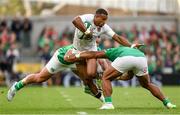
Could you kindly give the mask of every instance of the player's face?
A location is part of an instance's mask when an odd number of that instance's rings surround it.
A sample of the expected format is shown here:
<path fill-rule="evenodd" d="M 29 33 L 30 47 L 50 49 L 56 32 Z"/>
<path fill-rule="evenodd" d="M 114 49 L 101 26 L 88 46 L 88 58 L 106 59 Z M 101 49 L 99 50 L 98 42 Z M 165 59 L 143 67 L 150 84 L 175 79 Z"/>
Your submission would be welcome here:
<path fill-rule="evenodd" d="M 104 25 L 106 22 L 108 18 L 108 16 L 103 14 L 96 14 L 94 18 L 94 23 L 95 25 L 100 27 L 104 26 Z"/>

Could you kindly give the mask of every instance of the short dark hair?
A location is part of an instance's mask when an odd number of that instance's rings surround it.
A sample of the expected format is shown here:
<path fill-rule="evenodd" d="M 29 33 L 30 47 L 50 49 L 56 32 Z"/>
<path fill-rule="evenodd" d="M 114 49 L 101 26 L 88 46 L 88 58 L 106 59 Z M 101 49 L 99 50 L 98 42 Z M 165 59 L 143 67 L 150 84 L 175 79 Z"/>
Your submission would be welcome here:
<path fill-rule="evenodd" d="M 107 16 L 108 14 L 108 13 L 105 9 L 101 8 L 100 8 L 96 10 L 96 14 L 103 14 Z"/>

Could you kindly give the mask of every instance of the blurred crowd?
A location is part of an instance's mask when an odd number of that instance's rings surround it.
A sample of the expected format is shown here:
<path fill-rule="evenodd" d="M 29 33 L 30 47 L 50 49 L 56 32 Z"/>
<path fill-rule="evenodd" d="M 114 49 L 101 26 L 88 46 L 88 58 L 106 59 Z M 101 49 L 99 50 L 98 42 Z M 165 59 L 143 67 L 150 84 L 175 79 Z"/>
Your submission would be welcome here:
<path fill-rule="evenodd" d="M 173 25 L 170 27 L 161 26 L 160 30 L 153 24 L 150 29 L 147 29 L 146 25 L 139 27 L 135 24 L 128 30 L 125 25 L 121 25 L 113 28 L 116 33 L 127 38 L 130 42 L 135 43 L 140 43 L 146 45 L 142 48 L 145 53 L 148 59 L 149 67 L 149 72 L 152 76 L 156 75 L 165 74 L 180 73 L 180 33 L 178 33 L 176 26 Z M 18 74 L 13 72 L 13 64 L 20 60 L 20 53 L 23 48 L 31 48 L 31 37 L 33 28 L 33 24 L 31 20 L 25 17 L 20 19 L 21 18 L 14 17 L 12 20 L 8 21 L 5 19 L 0 19 L 0 67 L 1 73 L 6 74 L 7 79 L 11 78 L 11 80 L 19 80 Z M 72 43 L 74 34 L 74 30 L 69 27 L 64 28 L 63 31 L 59 32 L 52 26 L 45 26 L 42 30 L 37 39 L 37 53 L 41 59 L 41 63 L 42 62 L 44 66 L 49 60 L 53 54 L 55 50 L 60 47 L 68 45 Z M 101 39 L 98 39 L 99 45 L 102 49 L 105 49 L 113 47 L 118 47 L 119 44 L 106 36 L 101 36 Z M 60 80 L 56 81 L 59 85 Z M 8 85 L 8 79 L 6 83 Z"/>
<path fill-rule="evenodd" d="M 0 20 L 0 82 L 3 81 L 4 77 L 1 76 L 5 76 L 5 80 L 7 85 L 10 85 L 11 80 L 18 80 L 19 76 L 18 73 L 15 73 L 13 68 L 16 62 L 18 62 L 20 59 L 20 50 L 23 48 L 30 48 L 31 46 L 31 41 L 32 23 L 29 19 L 25 17 L 23 18 L 13 17 L 15 18 L 8 20 L 10 19 L 2 18 Z"/>

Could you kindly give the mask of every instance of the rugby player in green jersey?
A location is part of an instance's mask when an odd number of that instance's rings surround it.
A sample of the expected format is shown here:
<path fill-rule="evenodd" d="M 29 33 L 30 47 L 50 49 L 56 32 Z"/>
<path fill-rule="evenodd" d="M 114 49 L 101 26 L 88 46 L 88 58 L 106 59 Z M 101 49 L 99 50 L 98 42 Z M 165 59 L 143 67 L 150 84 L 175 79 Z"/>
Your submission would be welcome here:
<path fill-rule="evenodd" d="M 104 98 L 101 91 L 98 90 L 97 86 L 93 83 L 93 79 L 88 79 L 88 81 L 83 77 L 87 75 L 87 73 L 80 74 L 79 70 L 74 63 L 68 62 L 64 60 L 64 56 L 67 52 L 68 50 L 73 48 L 72 44 L 58 49 L 54 54 L 50 60 L 42 70 L 38 73 L 30 74 L 28 75 L 23 79 L 18 82 L 15 82 L 11 87 L 8 92 L 7 97 L 8 101 L 12 101 L 13 97 L 15 96 L 16 92 L 23 88 L 24 86 L 33 83 L 39 83 L 43 82 L 47 80 L 54 74 L 58 72 L 66 69 L 69 68 L 76 74 L 78 75 L 83 82 L 85 86 L 85 93 L 88 93 L 101 100 L 102 101 L 104 101 Z M 92 88 L 94 89 L 89 89 Z"/>
<path fill-rule="evenodd" d="M 102 51 L 86 51 L 70 55 L 66 56 L 65 55 L 65 60 L 69 62 L 73 62 L 85 59 L 98 58 L 107 58 L 112 62 L 104 72 L 102 78 L 102 85 L 103 93 L 105 98 L 105 102 L 100 109 L 114 109 L 114 107 L 112 103 L 112 97 L 111 99 L 112 92 L 112 88 L 111 81 L 118 78 L 118 76 L 120 76 L 124 73 L 129 71 L 133 71 L 134 76 L 135 74 L 139 81 L 141 86 L 150 91 L 152 95 L 159 99 L 159 100 L 163 102 L 164 106 L 170 109 L 172 108 L 176 108 L 176 105 L 172 104 L 164 95 L 161 91 L 157 86 L 150 82 L 150 78 L 148 73 L 148 69 L 147 60 L 144 54 L 144 53 L 139 50 L 134 48 L 124 47 L 121 46 L 116 48 L 112 48 Z"/>

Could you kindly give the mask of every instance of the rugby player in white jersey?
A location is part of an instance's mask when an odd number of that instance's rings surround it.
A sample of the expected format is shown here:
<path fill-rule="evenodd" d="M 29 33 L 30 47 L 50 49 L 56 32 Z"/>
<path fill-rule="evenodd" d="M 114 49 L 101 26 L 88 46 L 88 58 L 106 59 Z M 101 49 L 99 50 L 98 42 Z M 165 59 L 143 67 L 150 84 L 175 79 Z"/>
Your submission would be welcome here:
<path fill-rule="evenodd" d="M 106 22 L 108 18 L 108 13 L 105 9 L 99 8 L 101 9 L 97 9 L 95 14 L 86 14 L 75 17 L 73 21 L 72 22 L 76 28 L 75 31 L 73 42 L 73 46 L 74 48 L 72 53 L 76 53 L 80 51 L 97 51 L 96 38 L 97 38 L 104 34 L 109 36 L 111 38 L 116 41 L 120 44 L 128 47 L 135 46 L 136 46 L 136 44 L 133 44 L 129 43 L 127 39 L 115 33 L 106 23 Z M 86 81 L 87 80 L 91 80 L 91 79 L 96 76 L 96 72 L 97 68 L 96 59 L 88 59 L 84 62 L 86 63 L 78 63 L 77 66 L 78 69 L 83 70 L 80 72 L 87 71 L 87 76 L 85 76 Z M 85 23 L 90 23 L 91 26 L 87 28 L 86 29 Z M 87 82 L 90 84 L 91 84 L 91 82 Z M 94 85 L 91 85 L 88 87 L 92 86 Z M 93 89 L 92 87 L 91 89 Z M 82 33 L 84 34 L 81 34 Z M 138 43 L 137 45 L 138 46 Z"/>

